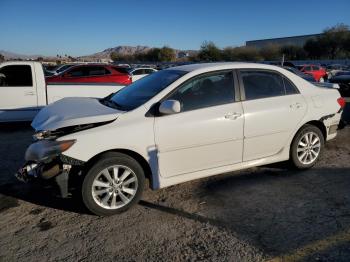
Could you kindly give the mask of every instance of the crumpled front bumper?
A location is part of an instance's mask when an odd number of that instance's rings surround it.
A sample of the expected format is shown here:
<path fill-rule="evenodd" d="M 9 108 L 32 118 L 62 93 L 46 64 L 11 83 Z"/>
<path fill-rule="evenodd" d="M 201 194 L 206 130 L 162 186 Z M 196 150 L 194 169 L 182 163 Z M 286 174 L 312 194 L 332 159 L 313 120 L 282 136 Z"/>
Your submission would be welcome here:
<path fill-rule="evenodd" d="M 57 163 L 57 162 L 53 161 L 53 162 L 45 164 L 46 163 L 32 163 L 28 162 L 24 164 L 22 168 L 21 168 L 16 172 L 15 177 L 19 180 L 26 183 L 32 180 L 39 179 L 50 180 L 48 179 L 54 178 L 60 190 L 61 197 L 65 198 L 69 196 L 68 187 L 68 180 L 70 171 L 72 167 L 71 165 Z"/>
<path fill-rule="evenodd" d="M 60 142 L 47 140 L 41 140 L 43 141 L 38 141 L 30 145 L 26 151 L 25 156 L 26 163 L 19 169 L 15 175 L 17 179 L 23 182 L 28 182 L 32 180 L 39 179 L 47 180 L 54 179 L 58 185 L 60 189 L 62 197 L 68 197 L 68 177 L 73 165 L 79 166 L 84 164 L 84 162 L 64 156 L 57 148 Z"/>
<path fill-rule="evenodd" d="M 33 179 L 40 178 L 38 179 L 43 179 L 47 180 L 53 178 L 61 173 L 62 173 L 63 168 L 63 164 L 60 163 L 56 161 L 53 161 L 48 163 L 34 162 L 31 161 L 27 162 L 19 169 L 15 175 L 19 180 L 23 182 L 27 182 Z"/>

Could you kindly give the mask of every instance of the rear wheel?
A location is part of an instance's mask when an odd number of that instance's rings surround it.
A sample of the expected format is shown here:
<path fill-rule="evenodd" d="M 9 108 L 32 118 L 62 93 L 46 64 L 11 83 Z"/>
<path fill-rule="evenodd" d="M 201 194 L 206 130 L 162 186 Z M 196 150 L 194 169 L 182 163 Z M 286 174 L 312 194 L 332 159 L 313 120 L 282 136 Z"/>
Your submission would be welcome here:
<path fill-rule="evenodd" d="M 141 197 L 144 185 L 144 173 L 142 168 L 136 160 L 126 155 L 118 153 L 109 153 L 102 157 L 88 172 L 83 182 L 82 189 L 82 193 L 83 201 L 87 208 L 93 213 L 102 216 L 107 216 L 123 212 L 129 209 L 133 205 L 138 202 Z"/>
<path fill-rule="evenodd" d="M 311 125 L 305 125 L 302 129 L 298 131 L 292 143 L 291 150 L 290 155 L 291 153 L 291 161 L 295 167 L 301 169 L 305 169 L 310 168 L 315 165 L 319 158 L 323 149 L 324 145 L 324 139 L 323 135 L 321 131 L 318 127 Z"/>

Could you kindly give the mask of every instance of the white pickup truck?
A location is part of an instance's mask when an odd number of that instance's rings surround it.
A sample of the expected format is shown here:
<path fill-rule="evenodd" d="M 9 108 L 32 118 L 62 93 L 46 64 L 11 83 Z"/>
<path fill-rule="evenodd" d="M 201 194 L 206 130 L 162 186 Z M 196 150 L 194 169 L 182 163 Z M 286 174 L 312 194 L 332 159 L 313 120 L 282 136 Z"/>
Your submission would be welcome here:
<path fill-rule="evenodd" d="M 31 121 L 41 108 L 62 98 L 67 97 L 93 97 L 102 98 L 121 89 L 124 85 L 110 84 L 50 84 L 46 85 L 42 64 L 38 62 L 26 61 L 14 61 L 10 62 L 5 62 L 0 64 L 0 122 L 23 121 Z"/>

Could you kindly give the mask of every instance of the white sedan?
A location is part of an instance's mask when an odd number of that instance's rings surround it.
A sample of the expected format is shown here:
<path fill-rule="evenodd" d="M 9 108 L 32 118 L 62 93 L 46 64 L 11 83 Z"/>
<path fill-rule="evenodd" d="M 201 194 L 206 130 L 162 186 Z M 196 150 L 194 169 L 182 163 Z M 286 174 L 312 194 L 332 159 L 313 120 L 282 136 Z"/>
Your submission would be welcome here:
<path fill-rule="evenodd" d="M 297 168 L 304 169 L 312 167 L 319 158 L 324 148 L 324 143 L 336 136 L 341 112 L 346 103 L 337 90 L 315 86 L 296 75 L 280 67 L 249 63 L 212 63 L 210 64 L 197 64 L 175 67 L 157 72 L 126 87 L 105 99 L 81 98 L 67 98 L 54 103 L 41 110 L 32 123 L 37 132 L 35 136 L 38 140 L 27 149 L 25 157 L 28 162 L 17 174 L 18 179 L 27 180 L 38 178 L 50 179 L 55 178 L 60 186 L 62 195 L 66 197 L 68 190 L 68 177 L 79 176 L 81 192 L 85 205 L 94 213 L 100 215 L 110 215 L 124 211 L 139 201 L 144 187 L 145 179 L 149 179 L 151 188 L 158 189 L 191 180 L 215 175 L 236 170 L 288 160 Z"/>
<path fill-rule="evenodd" d="M 134 82 L 150 74 L 157 72 L 157 70 L 152 68 L 147 68 L 148 67 L 144 68 L 134 68 L 129 70 L 129 72 L 132 76 L 132 81 Z"/>

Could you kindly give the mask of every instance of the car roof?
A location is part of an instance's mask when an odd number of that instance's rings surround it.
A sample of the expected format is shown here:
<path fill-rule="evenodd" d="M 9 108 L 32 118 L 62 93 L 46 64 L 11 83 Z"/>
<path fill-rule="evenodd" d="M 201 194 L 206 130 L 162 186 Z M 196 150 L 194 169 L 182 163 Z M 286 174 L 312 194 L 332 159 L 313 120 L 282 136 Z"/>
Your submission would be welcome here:
<path fill-rule="evenodd" d="M 91 63 L 87 64 L 76 64 L 76 66 L 114 66 L 112 65 L 107 64 L 103 64 L 101 63 L 102 64 L 97 63 Z"/>
<path fill-rule="evenodd" d="M 216 70 L 235 69 L 246 68 L 265 69 L 269 69 L 276 70 L 280 69 L 280 67 L 272 65 L 256 63 L 238 62 L 222 62 L 218 63 L 202 63 L 177 66 L 165 69 L 163 70 L 177 70 L 190 72 L 195 71 L 212 71 Z"/>
<path fill-rule="evenodd" d="M 130 68 L 131 71 L 133 71 L 141 69 L 148 69 L 155 70 L 153 68 L 147 67 L 138 67 L 136 68 Z"/>

